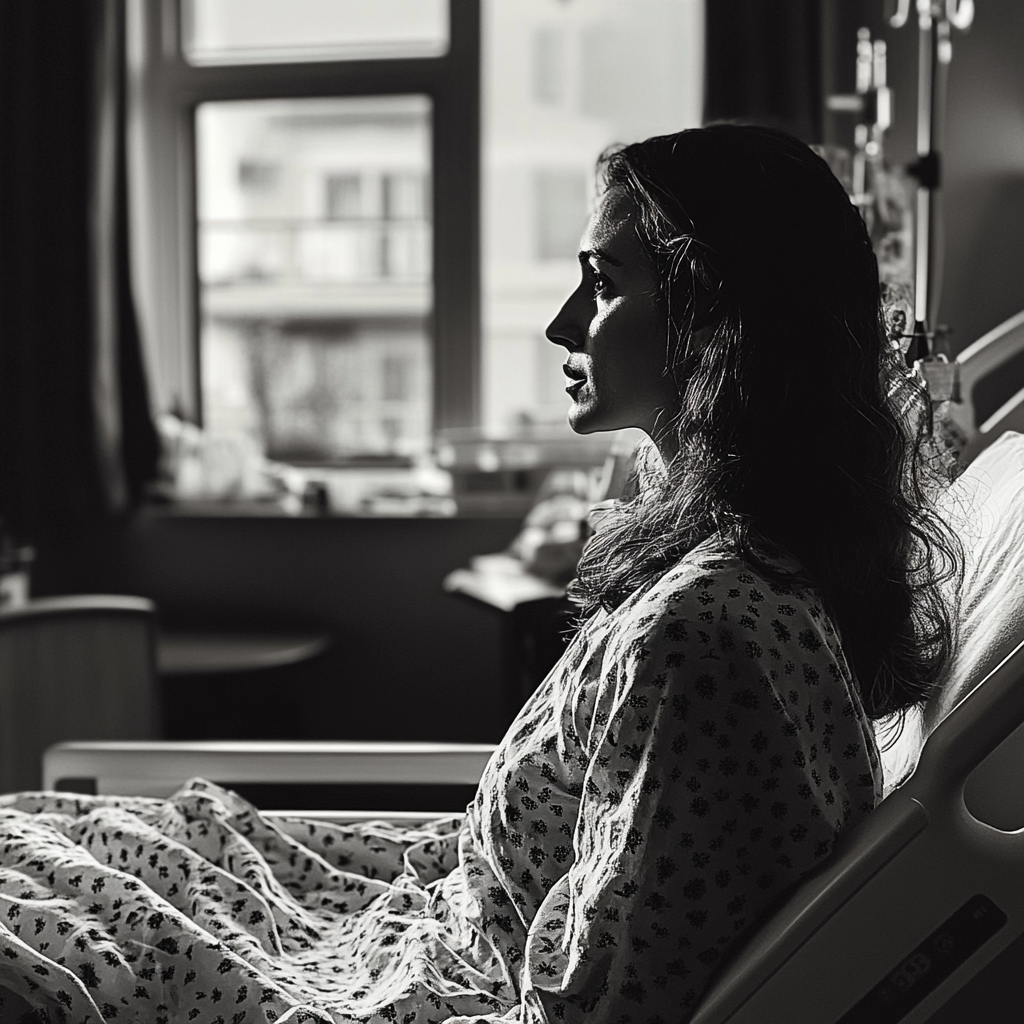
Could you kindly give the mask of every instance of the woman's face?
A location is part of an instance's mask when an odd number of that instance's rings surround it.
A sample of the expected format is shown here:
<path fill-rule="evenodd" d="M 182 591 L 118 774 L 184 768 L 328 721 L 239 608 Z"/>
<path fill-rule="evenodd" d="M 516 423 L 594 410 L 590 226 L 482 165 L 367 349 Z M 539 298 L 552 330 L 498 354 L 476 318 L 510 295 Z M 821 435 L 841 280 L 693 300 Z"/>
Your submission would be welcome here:
<path fill-rule="evenodd" d="M 666 373 L 665 326 L 656 302 L 657 284 L 655 273 L 634 231 L 634 204 L 619 191 L 605 192 L 583 235 L 580 254 L 581 281 L 546 330 L 547 339 L 568 349 L 564 369 L 570 385 L 565 389 L 573 401 L 567 419 L 578 434 L 637 426 L 653 437 L 678 408 L 679 398 L 671 376 Z"/>

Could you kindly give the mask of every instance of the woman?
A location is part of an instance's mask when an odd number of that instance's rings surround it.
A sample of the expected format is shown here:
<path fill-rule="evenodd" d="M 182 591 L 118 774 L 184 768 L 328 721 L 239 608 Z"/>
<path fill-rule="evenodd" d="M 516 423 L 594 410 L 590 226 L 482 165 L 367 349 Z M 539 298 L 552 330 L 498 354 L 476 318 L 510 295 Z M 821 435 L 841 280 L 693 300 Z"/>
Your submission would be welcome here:
<path fill-rule="evenodd" d="M 78 1021 L 88 1013 L 158 1021 L 679 1021 L 693 1009 L 716 966 L 777 896 L 830 852 L 838 835 L 873 809 L 882 789 L 871 720 L 896 715 L 925 696 L 950 647 L 949 617 L 936 585 L 955 568 L 955 543 L 928 511 L 922 490 L 923 434 L 894 403 L 919 411 L 926 402 L 895 364 L 880 321 L 876 265 L 863 224 L 827 166 L 798 141 L 767 129 L 720 125 L 630 145 L 602 160 L 603 190 L 581 246 L 581 281 L 547 331 L 567 352 L 571 424 L 579 433 L 639 426 L 650 437 L 652 470 L 634 498 L 604 511 L 571 588 L 585 615 L 565 655 L 517 718 L 487 769 L 467 814 L 419 832 L 295 823 L 276 828 L 231 793 L 197 782 L 169 802 L 27 795 L 9 799 L 0 854 L 0 963 L 6 985 L 29 997 L 40 985 Z"/>

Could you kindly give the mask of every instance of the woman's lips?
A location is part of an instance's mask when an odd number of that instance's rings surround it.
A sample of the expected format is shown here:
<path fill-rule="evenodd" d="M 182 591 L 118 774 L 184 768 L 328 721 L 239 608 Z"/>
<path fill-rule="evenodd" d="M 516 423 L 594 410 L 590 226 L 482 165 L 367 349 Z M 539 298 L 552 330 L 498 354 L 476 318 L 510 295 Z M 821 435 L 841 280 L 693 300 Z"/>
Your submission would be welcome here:
<path fill-rule="evenodd" d="M 565 389 L 570 396 L 575 398 L 576 394 L 581 388 L 586 381 L 586 374 L 567 363 L 563 365 L 563 371 L 566 377 L 570 378 L 570 382 Z"/>

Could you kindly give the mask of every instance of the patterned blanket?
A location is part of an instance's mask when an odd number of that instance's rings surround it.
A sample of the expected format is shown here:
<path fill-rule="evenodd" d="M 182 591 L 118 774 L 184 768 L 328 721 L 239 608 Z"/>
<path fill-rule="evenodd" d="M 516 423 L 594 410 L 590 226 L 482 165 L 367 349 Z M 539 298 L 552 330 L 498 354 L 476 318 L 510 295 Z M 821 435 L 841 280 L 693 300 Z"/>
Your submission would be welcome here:
<path fill-rule="evenodd" d="M 403 942 L 404 932 L 430 926 L 442 938 L 450 914 L 438 881 L 457 863 L 458 815 L 409 832 L 378 823 L 349 827 L 291 819 L 268 820 L 235 794 L 196 779 L 169 800 L 30 793 L 0 798 L 0 985 L 40 1009 L 32 1019 L 91 1024 L 107 1021 L 165 1024 L 190 1021 L 230 1024 L 442 1019 L 460 1015 L 465 979 L 455 962 L 411 963 L 423 942 Z M 430 995 L 417 1009 L 401 1003 L 414 978 L 419 1002 L 426 986 Z M 0 1020 L 7 1022 L 16 999 L 1 995 Z M 347 1012 L 329 1011 L 343 994 Z M 479 993 L 475 993 L 469 1012 L 480 1012 Z"/>

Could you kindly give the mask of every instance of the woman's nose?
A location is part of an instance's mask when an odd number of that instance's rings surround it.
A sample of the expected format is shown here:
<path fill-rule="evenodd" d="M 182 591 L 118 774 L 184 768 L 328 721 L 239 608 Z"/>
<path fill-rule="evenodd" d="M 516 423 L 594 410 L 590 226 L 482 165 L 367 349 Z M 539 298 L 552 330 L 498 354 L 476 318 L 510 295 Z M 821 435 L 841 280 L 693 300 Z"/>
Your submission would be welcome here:
<path fill-rule="evenodd" d="M 560 345 L 570 350 L 581 348 L 583 341 L 583 332 L 578 321 L 579 317 L 574 315 L 573 307 L 576 293 L 572 294 L 565 302 L 554 318 L 546 328 L 545 335 L 550 342 Z"/>

